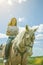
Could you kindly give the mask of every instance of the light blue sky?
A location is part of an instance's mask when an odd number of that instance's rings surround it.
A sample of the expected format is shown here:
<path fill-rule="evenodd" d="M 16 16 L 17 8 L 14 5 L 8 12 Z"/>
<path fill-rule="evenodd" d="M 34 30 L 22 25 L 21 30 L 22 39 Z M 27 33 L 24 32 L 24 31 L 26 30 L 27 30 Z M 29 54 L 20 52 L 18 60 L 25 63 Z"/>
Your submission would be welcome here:
<path fill-rule="evenodd" d="M 10 20 L 12 17 L 16 17 L 18 19 L 16 20 L 20 22 L 17 23 L 19 24 L 17 25 L 22 27 L 26 25 L 27 24 L 30 26 L 39 26 L 39 28 L 38 32 L 36 32 L 37 37 L 36 38 L 35 43 L 33 49 L 33 55 L 36 55 L 34 56 L 39 55 L 43 55 L 43 51 L 42 53 L 43 47 L 43 38 L 42 40 L 43 36 L 43 0 L 20 0 L 22 1 L 18 0 L 7 0 L 9 1 L 5 0 L 0 0 L 0 33 L 1 33 L 5 34 L 6 32 L 7 25 Z M 5 39 L 1 38 L 0 39 L 0 43 L 4 43 L 6 39 L 4 38 Z M 22 21 L 19 20 L 20 18 L 21 20 Z M 36 43 L 37 41 L 37 45 Z M 38 35 L 39 35 L 40 36 L 38 36 Z M 38 40 L 37 38 L 38 37 Z M 42 38 L 39 38 L 40 37 Z"/>

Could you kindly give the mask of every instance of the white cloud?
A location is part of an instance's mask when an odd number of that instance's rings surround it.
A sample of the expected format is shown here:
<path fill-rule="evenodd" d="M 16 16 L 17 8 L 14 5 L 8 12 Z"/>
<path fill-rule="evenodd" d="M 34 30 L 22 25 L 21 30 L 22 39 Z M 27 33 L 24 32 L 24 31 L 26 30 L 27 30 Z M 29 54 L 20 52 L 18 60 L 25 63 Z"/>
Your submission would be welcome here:
<path fill-rule="evenodd" d="M 38 28 L 40 27 L 38 26 L 32 26 L 33 29 Z"/>
<path fill-rule="evenodd" d="M 18 22 L 24 22 L 24 17 L 20 18 L 18 18 Z"/>
<path fill-rule="evenodd" d="M 36 44 L 38 43 L 39 45 L 40 41 L 34 41 L 35 45 Z"/>
<path fill-rule="evenodd" d="M 38 28 L 37 32 L 43 32 L 43 24 L 39 24 L 41 25 L 33 26 L 33 28 L 39 27 Z"/>
<path fill-rule="evenodd" d="M 43 43 L 39 40 L 43 40 L 43 24 L 39 24 L 41 25 L 33 26 L 33 28 L 39 27 L 37 28 L 39 29 L 35 32 L 38 34 L 35 35 L 36 39 L 34 43 L 35 43 L 33 49 L 33 55 L 31 56 L 42 56 L 43 54 L 42 50 L 43 52 L 43 48 L 39 48 L 41 47 L 41 44 L 39 43 Z M 40 50 L 40 51 L 39 52 L 39 50 Z"/>
<path fill-rule="evenodd" d="M 0 38 L 6 38 L 8 37 L 4 34 L 0 33 Z"/>
<path fill-rule="evenodd" d="M 38 34 L 37 36 L 36 34 L 36 39 L 43 39 L 43 34 Z"/>
<path fill-rule="evenodd" d="M 43 49 L 38 47 L 33 47 L 33 55 L 31 56 L 42 56 L 43 55 L 43 51 L 42 53 Z"/>
<path fill-rule="evenodd" d="M 31 28 L 37 28 L 38 26 L 37 32 L 36 30 L 37 35 L 36 36 L 36 40 L 38 40 L 43 39 L 43 33 L 42 35 L 43 31 L 43 24 L 39 24 L 41 25 L 34 26 Z"/>
<path fill-rule="evenodd" d="M 19 27 L 19 32 L 23 31 L 25 28 L 23 27 Z"/>
<path fill-rule="evenodd" d="M 39 27 L 39 30 L 38 28 L 37 32 L 43 32 L 43 25 L 42 23 Z"/>
<path fill-rule="evenodd" d="M 43 24 L 41 24 L 40 23 L 39 28 L 37 32 L 43 32 Z"/>

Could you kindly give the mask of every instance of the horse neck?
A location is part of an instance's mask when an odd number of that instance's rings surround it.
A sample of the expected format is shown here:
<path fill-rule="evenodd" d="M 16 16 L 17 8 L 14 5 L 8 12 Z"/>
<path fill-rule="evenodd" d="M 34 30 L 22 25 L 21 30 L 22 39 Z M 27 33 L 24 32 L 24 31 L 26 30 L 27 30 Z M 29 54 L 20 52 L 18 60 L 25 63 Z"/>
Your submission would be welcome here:
<path fill-rule="evenodd" d="M 25 33 L 25 30 L 23 31 L 19 34 L 17 40 L 16 38 L 17 42 L 17 47 L 20 43 L 21 45 L 21 42 Z"/>

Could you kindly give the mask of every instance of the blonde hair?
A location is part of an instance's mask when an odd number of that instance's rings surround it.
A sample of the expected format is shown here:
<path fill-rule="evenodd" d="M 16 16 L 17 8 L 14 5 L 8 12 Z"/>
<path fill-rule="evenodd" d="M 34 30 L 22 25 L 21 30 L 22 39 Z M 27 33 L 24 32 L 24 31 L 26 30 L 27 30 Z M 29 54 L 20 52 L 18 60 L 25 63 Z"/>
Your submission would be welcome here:
<path fill-rule="evenodd" d="M 9 21 L 8 26 L 17 26 L 17 19 L 16 18 L 12 18 L 10 22 Z"/>

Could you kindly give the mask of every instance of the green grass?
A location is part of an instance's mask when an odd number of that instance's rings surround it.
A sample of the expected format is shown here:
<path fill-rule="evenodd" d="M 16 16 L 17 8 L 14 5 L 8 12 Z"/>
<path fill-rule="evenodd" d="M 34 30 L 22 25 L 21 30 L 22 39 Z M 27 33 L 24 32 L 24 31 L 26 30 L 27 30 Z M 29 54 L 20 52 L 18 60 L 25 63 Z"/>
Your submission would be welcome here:
<path fill-rule="evenodd" d="M 28 63 L 32 65 L 43 65 L 43 56 L 38 56 L 36 57 L 32 57 L 28 58 Z"/>
<path fill-rule="evenodd" d="M 3 63 L 0 63 L 0 65 L 3 65 Z"/>
<path fill-rule="evenodd" d="M 28 57 L 28 65 L 43 65 L 43 56 L 38 56 L 36 57 Z M 3 65 L 3 61 L 1 59 L 0 61 L 0 65 Z"/>

